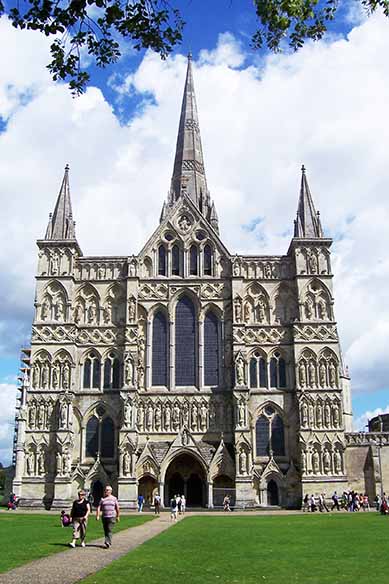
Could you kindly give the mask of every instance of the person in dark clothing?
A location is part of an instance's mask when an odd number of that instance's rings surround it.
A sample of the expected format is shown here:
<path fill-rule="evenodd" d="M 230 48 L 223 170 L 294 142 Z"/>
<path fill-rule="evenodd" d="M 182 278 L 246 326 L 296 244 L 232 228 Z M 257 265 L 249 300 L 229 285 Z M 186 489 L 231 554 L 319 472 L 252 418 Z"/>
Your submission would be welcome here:
<path fill-rule="evenodd" d="M 77 539 L 80 539 L 81 547 L 85 547 L 86 530 L 88 517 L 91 511 L 90 503 L 86 500 L 84 491 L 80 490 L 78 494 L 78 499 L 74 501 L 72 507 L 70 515 L 72 520 L 73 526 L 73 537 L 72 541 L 69 545 L 70 547 L 75 548 Z"/>

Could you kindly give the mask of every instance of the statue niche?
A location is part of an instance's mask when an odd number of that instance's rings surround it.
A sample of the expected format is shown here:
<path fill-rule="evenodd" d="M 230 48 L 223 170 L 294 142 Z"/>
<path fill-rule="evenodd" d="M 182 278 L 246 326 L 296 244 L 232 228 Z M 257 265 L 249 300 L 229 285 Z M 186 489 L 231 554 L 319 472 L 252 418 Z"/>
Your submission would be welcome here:
<path fill-rule="evenodd" d="M 62 286 L 57 282 L 53 282 L 47 287 L 43 296 L 40 308 L 40 314 L 38 314 L 38 318 L 43 322 L 47 321 L 62 322 L 66 322 L 66 314 L 67 296 Z"/>
<path fill-rule="evenodd" d="M 307 320 L 317 320 L 324 321 L 331 320 L 331 302 L 329 293 L 323 284 L 317 280 L 313 280 L 308 286 L 303 299 L 303 318 Z"/>
<path fill-rule="evenodd" d="M 99 299 L 97 291 L 89 284 L 82 287 L 78 292 L 73 311 L 74 322 L 78 325 L 99 325 Z"/>
<path fill-rule="evenodd" d="M 245 324 L 269 324 L 269 303 L 267 295 L 263 288 L 256 283 L 253 283 L 247 288 L 246 295 L 243 301 L 243 313 L 242 317 Z M 235 311 L 237 306 L 235 305 Z"/>

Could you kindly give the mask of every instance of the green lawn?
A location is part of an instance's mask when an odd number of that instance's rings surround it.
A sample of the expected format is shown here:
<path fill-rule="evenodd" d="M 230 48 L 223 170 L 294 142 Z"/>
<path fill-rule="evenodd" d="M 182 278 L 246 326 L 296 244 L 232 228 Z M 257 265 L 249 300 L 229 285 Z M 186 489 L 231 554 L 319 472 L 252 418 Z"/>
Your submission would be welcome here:
<path fill-rule="evenodd" d="M 32 514 L 9 511 L 0 513 L 0 572 L 6 571 L 35 559 L 64 550 L 71 540 L 72 534 L 72 528 L 61 528 L 59 515 Z M 134 515 L 121 516 L 121 521 L 114 527 L 116 531 L 139 525 L 152 518 L 148 516 Z M 102 537 L 103 533 L 101 522 L 97 522 L 93 516 L 88 522 L 87 542 Z"/>
<path fill-rule="evenodd" d="M 251 584 L 265 583 L 272 584 L 368 584 L 374 582 L 389 582 L 388 556 L 389 550 L 389 519 L 374 513 L 333 514 L 239 517 L 241 516 L 199 516 L 187 518 L 96 574 L 84 579 L 82 584 L 142 584 L 171 584 L 176 581 L 188 584 L 226 583 Z"/>

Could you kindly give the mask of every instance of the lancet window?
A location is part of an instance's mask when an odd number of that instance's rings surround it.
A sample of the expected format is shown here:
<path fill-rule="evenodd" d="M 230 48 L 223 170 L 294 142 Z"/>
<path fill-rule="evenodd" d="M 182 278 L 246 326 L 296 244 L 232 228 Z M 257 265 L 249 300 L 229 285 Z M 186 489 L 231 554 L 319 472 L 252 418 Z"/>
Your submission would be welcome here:
<path fill-rule="evenodd" d="M 100 360 L 99 356 L 95 353 L 91 353 L 84 361 L 83 378 L 83 388 L 88 389 L 94 388 L 95 389 L 100 389 L 100 373 L 101 369 Z"/>
<path fill-rule="evenodd" d="M 190 264 L 189 269 L 189 274 L 192 276 L 197 276 L 198 274 L 198 251 L 197 246 L 193 245 L 190 247 L 189 260 Z"/>
<path fill-rule="evenodd" d="M 255 428 L 256 432 L 256 456 L 260 457 L 265 456 L 272 456 L 276 457 L 281 456 L 285 456 L 285 440 L 284 423 L 282 418 L 272 406 L 268 405 L 264 409 L 260 416 L 258 417 Z"/>
<path fill-rule="evenodd" d="M 162 276 L 166 276 L 167 274 L 166 250 L 165 246 L 161 244 L 158 249 L 158 275 Z"/>
<path fill-rule="evenodd" d="M 88 421 L 86 428 L 86 456 L 95 458 L 99 453 L 102 458 L 114 458 L 115 442 L 115 428 L 112 419 L 108 416 L 99 419 L 95 414 Z"/>
<path fill-rule="evenodd" d="M 213 255 L 211 246 L 207 244 L 204 248 L 203 257 L 203 267 L 204 275 L 212 276 L 212 271 Z"/>
<path fill-rule="evenodd" d="M 185 295 L 177 303 L 175 314 L 175 382 L 176 386 L 192 386 L 196 385 L 197 351 L 197 332 L 195 308 L 192 301 Z"/>
<path fill-rule="evenodd" d="M 112 388 L 117 389 L 122 386 L 122 367 L 120 359 L 118 358 L 116 354 L 112 352 L 107 357 L 104 362 L 104 389 L 108 389 Z"/>
<path fill-rule="evenodd" d="M 167 386 L 168 382 L 168 325 L 166 316 L 160 309 L 154 316 L 152 330 L 152 386 Z"/>
<path fill-rule="evenodd" d="M 204 382 L 207 386 L 219 384 L 219 320 L 215 314 L 211 311 L 209 311 L 206 316 L 204 322 Z"/>
<path fill-rule="evenodd" d="M 270 386 L 276 388 L 286 388 L 286 364 L 284 359 L 279 352 L 276 352 L 270 360 Z"/>

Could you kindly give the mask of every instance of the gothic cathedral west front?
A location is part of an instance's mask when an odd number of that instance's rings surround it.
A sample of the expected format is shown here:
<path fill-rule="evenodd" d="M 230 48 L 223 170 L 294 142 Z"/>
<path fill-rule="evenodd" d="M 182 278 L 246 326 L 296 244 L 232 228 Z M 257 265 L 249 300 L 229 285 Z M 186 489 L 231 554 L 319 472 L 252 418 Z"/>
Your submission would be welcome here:
<path fill-rule="evenodd" d="M 134 508 L 139 492 L 150 502 L 157 491 L 165 505 L 174 494 L 185 494 L 189 507 L 220 507 L 225 494 L 229 494 L 235 507 L 279 506 L 298 507 L 305 493 L 342 492 L 348 485 L 346 458 L 347 437 L 352 425 L 350 381 L 342 359 L 334 312 L 330 247 L 332 242 L 324 235 L 303 168 L 294 235 L 285 256 L 252 256 L 231 254 L 220 239 L 217 212 L 207 187 L 193 82 L 192 63 L 189 56 L 171 185 L 157 228 L 138 255 L 114 257 L 84 257 L 76 238 L 69 189 L 69 171 L 66 167 L 58 199 L 44 238 L 38 241 L 39 255 L 31 347 L 26 349 L 21 404 L 17 417 L 14 490 L 25 506 L 59 507 L 69 504 L 79 488 L 89 489 L 97 499 L 109 482 L 123 507 Z"/>

